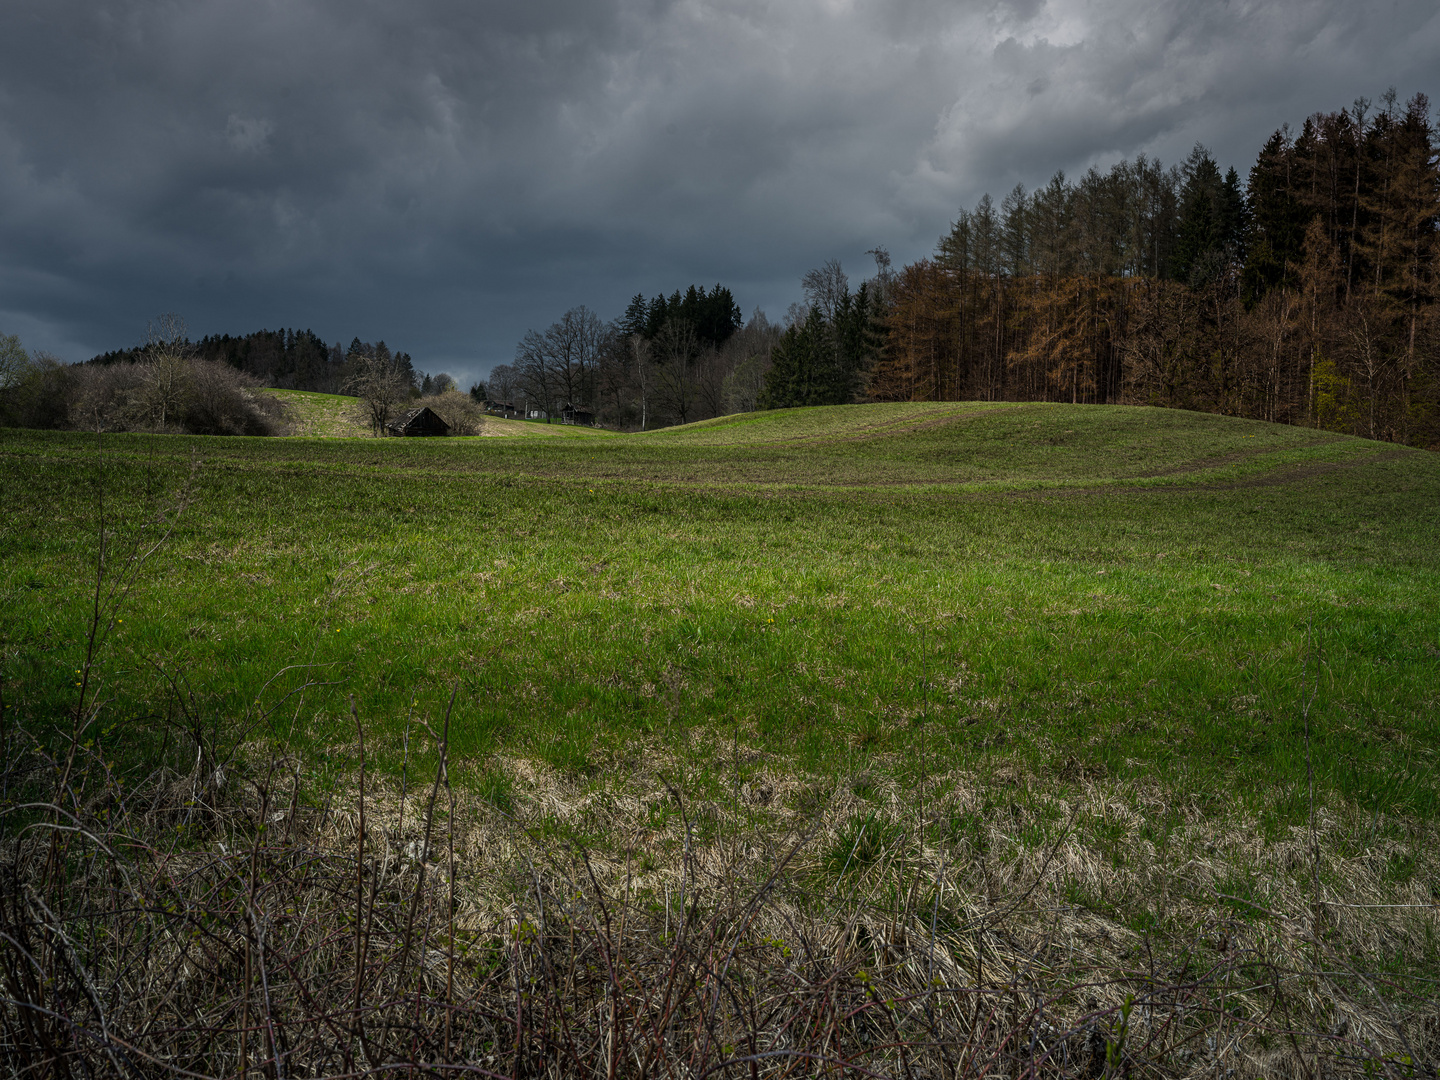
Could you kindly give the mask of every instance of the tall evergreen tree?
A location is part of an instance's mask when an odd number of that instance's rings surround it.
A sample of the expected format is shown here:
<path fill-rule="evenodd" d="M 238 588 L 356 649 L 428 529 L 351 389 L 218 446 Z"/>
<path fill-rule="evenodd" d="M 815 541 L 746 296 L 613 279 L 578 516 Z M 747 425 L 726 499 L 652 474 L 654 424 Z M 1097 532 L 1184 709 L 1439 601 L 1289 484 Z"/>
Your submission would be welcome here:
<path fill-rule="evenodd" d="M 1030 205 L 1024 185 L 1017 183 L 1002 203 L 1002 239 L 1003 263 L 1007 272 L 1015 278 L 1029 273 L 1031 264 L 1030 253 Z"/>
<path fill-rule="evenodd" d="M 1225 219 L 1224 186 L 1217 164 L 1206 148 L 1197 143 L 1184 167 L 1184 183 L 1181 193 L 1181 218 L 1172 267 L 1175 278 L 1200 288 L 1214 278 L 1224 257 L 1227 223 Z"/>
<path fill-rule="evenodd" d="M 649 306 L 642 293 L 637 293 L 631 300 L 619 322 L 619 326 L 622 332 L 627 335 L 639 335 L 644 336 L 649 320 Z"/>
<path fill-rule="evenodd" d="M 1231 263 L 1243 265 L 1249 214 L 1244 193 L 1237 170 L 1233 166 L 1228 169 L 1221 187 L 1218 211 L 1220 240 Z"/>
<path fill-rule="evenodd" d="M 1308 215 L 1298 196 L 1293 175 L 1294 148 L 1285 130 L 1281 128 L 1267 140 L 1250 172 L 1247 185 L 1249 215 L 1246 254 L 1242 276 L 1242 295 L 1248 306 L 1256 303 L 1272 288 L 1293 282 L 1294 269 L 1302 259 L 1302 247 Z"/>
<path fill-rule="evenodd" d="M 834 403 L 824 399 L 832 381 L 826 369 L 830 367 L 827 329 L 819 309 L 812 306 L 803 322 L 790 326 L 772 351 L 771 364 L 760 399 L 760 407 L 764 409 L 789 408 Z"/>

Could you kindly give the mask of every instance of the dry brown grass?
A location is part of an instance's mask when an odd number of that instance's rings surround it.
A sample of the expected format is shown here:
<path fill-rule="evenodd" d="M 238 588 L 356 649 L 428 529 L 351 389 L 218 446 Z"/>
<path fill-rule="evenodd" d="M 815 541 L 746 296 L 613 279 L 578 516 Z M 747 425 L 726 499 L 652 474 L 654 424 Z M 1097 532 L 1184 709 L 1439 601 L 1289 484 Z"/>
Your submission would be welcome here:
<path fill-rule="evenodd" d="M 919 792 L 862 776 L 839 781 L 749 768 L 701 794 L 674 780 L 703 745 L 634 751 L 599 784 L 523 758 L 492 762 L 516 792 L 506 813 L 448 772 L 441 729 L 439 770 L 421 782 L 376 784 L 361 767 L 349 792 L 307 790 L 298 763 L 247 746 L 226 763 L 200 745 L 188 775 L 162 770 L 129 787 L 79 743 L 71 766 L 36 749 L 9 762 L 0 884 L 1 1059 L 19 1075 L 356 1076 L 415 1066 L 431 1075 L 562 1076 L 1215 1076 L 1423 1075 L 1440 1046 L 1433 982 L 1374 974 L 1383 958 L 1433 949 L 1436 911 L 1418 882 L 1434 879 L 1436 856 L 1405 884 L 1386 884 L 1383 844 L 1365 858 L 1344 858 L 1336 839 L 1358 824 L 1320 817 L 1314 833 L 1265 841 L 1251 823 L 1183 809 L 1163 860 L 1139 833 L 1165 794 L 1091 780 L 1067 798 L 1014 771 L 930 778 Z M 1241 867 L 1258 886 L 1239 906 L 1223 894 Z M 1150 911 L 1158 929 L 1140 934 L 1116 914 Z M 1324 904 L 1307 894 L 1318 846 Z M 1106 910 L 1065 900 L 1077 890 L 1107 899 Z M 999 792 L 1009 801 L 1005 814 L 985 816 Z M 958 834 L 940 822 L 973 822 Z"/>

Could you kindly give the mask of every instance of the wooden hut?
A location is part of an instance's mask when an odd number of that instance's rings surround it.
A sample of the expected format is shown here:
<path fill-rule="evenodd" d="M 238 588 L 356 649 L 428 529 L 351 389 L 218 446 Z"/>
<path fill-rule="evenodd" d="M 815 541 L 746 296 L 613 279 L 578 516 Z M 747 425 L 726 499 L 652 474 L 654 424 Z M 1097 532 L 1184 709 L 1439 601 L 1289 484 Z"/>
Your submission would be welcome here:
<path fill-rule="evenodd" d="M 449 434 L 450 427 L 441 417 L 428 407 L 421 407 L 403 413 L 387 424 L 386 428 L 389 434 L 397 436 L 444 436 Z"/>

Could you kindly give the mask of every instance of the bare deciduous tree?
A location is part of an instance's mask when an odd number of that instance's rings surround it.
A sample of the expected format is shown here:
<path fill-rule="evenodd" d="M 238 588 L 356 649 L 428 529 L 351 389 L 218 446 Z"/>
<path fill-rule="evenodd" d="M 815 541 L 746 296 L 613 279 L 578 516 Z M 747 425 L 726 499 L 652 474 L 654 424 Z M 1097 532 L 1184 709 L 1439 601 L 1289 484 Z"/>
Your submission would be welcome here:
<path fill-rule="evenodd" d="M 768 321 L 763 311 L 757 309 L 747 324 L 723 345 L 728 372 L 723 381 L 724 411 L 730 413 L 754 411 L 758 407 L 761 394 L 765 384 L 765 376 L 770 367 L 772 350 L 779 341 L 782 333 L 781 327 Z"/>
<path fill-rule="evenodd" d="M 882 245 L 866 251 L 874 258 L 876 266 L 876 275 L 868 281 L 870 298 L 878 311 L 888 311 L 892 289 L 897 278 L 893 265 L 891 256 L 886 247 Z"/>
<path fill-rule="evenodd" d="M 508 364 L 499 364 L 492 368 L 487 380 L 488 401 L 506 403 L 512 402 L 519 388 L 519 379 L 515 368 Z"/>
<path fill-rule="evenodd" d="M 641 422 L 641 431 L 646 430 L 648 422 L 648 409 L 653 380 L 651 369 L 651 356 L 650 343 L 638 334 L 633 334 L 628 338 L 635 375 L 635 385 L 639 395 Z"/>
<path fill-rule="evenodd" d="M 592 402 L 596 369 L 603 326 L 598 316 L 583 305 L 565 312 L 561 319 L 548 329 L 545 336 L 559 388 L 568 404 L 576 406 L 589 406 Z"/>
<path fill-rule="evenodd" d="M 663 408 L 683 425 L 697 418 L 696 413 L 699 402 L 699 389 L 693 368 L 698 346 L 694 329 L 690 323 L 673 319 L 666 322 L 652 343 L 652 355 L 656 362 L 654 368 L 656 397 Z"/>
<path fill-rule="evenodd" d="M 631 358 L 630 342 L 633 335 L 625 333 L 617 323 L 605 326 L 598 355 L 596 379 L 596 399 L 597 411 L 611 426 L 622 427 L 626 422 L 628 397 L 632 384 L 630 368 Z"/>
<path fill-rule="evenodd" d="M 530 400 L 552 415 L 563 406 L 588 407 L 592 405 L 605 326 L 598 317 L 585 306 L 571 309 L 543 332 L 527 331 L 517 349 L 515 367 L 521 386 Z"/>
<path fill-rule="evenodd" d="M 519 388 L 525 396 L 525 406 L 527 414 L 535 408 L 545 411 L 547 420 L 554 409 L 554 403 L 557 392 L 557 378 L 549 346 L 543 334 L 529 329 L 518 346 L 514 368 L 518 376 Z"/>
<path fill-rule="evenodd" d="M 373 434 L 379 436 L 385 433 L 386 426 L 394 416 L 400 404 L 408 398 L 409 386 L 400 369 L 388 352 L 378 352 L 374 355 L 360 354 L 352 358 L 353 372 L 346 389 L 359 399 L 362 419 L 371 425 Z"/>
<path fill-rule="evenodd" d="M 848 279 L 837 259 L 829 259 L 821 267 L 807 272 L 802 279 L 802 286 L 807 302 L 812 306 L 819 309 L 826 321 L 833 323 L 843 302 L 849 295 Z"/>
<path fill-rule="evenodd" d="M 157 429 L 163 431 L 182 420 L 184 406 L 190 391 L 191 373 L 189 360 L 181 354 L 166 350 L 153 355 L 142 367 L 141 399 L 136 403 Z"/>
<path fill-rule="evenodd" d="M 148 418 L 150 424 L 162 431 L 181 421 L 191 382 L 190 357 L 191 350 L 185 318 L 174 312 L 160 315 L 148 322 L 144 351 L 146 356 L 139 396 L 131 404 Z"/>
<path fill-rule="evenodd" d="M 459 436 L 476 436 L 484 433 L 485 415 L 480 403 L 469 395 L 452 387 L 442 393 L 421 398 L 416 404 L 429 407 L 449 425 L 451 434 Z"/>

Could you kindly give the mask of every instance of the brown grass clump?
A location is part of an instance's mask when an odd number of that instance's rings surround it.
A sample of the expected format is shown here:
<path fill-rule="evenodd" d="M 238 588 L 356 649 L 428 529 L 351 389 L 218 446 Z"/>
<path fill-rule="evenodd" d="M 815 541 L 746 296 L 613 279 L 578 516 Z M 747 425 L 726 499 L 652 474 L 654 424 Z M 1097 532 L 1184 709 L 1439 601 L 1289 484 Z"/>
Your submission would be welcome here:
<path fill-rule="evenodd" d="M 755 771 L 729 795 L 694 796 L 672 780 L 682 761 L 657 747 L 621 782 L 597 787 L 529 760 L 490 763 L 514 783 L 507 811 L 451 781 L 444 726 L 432 733 L 440 765 L 417 791 L 376 785 L 365 773 L 363 731 L 357 726 L 357 786 L 345 796 L 306 789 L 298 763 L 255 750 L 223 765 L 199 747 L 188 775 L 163 770 L 131 785 L 80 742 L 57 759 L 38 746 L 7 764 L 0 870 L 0 1058 L 15 1075 L 359 1076 L 418 1068 L 430 1075 L 663 1077 L 856 1075 L 905 1077 L 1425 1075 L 1440 1036 L 1433 990 L 1355 970 L 1353 957 L 1422 947 L 1435 911 L 1352 906 L 1404 897 L 1323 843 L 1342 822 L 1319 822 L 1324 878 L 1347 897 L 1322 904 L 1318 918 L 1286 867 L 1314 856 L 1309 835 L 1268 844 L 1195 814 L 1180 826 L 1193 859 L 1150 859 L 1140 838 L 1123 866 L 1088 838 L 1139 831 L 1148 793 L 1089 783 L 1076 798 L 1019 796 L 1026 777 L 932 779 L 921 820 L 913 793 L 863 775 L 842 783 Z M 1066 900 L 1079 890 L 1115 897 L 1116 909 L 1153 910 L 1165 933 L 1139 932 L 1098 907 Z M 1258 920 L 1238 916 L 1222 888 L 1239 865 L 1256 868 L 1249 906 L 1269 913 Z M 984 814 L 997 789 L 1018 794 L 1003 814 Z M 573 838 L 580 828 L 612 839 L 584 845 Z"/>

